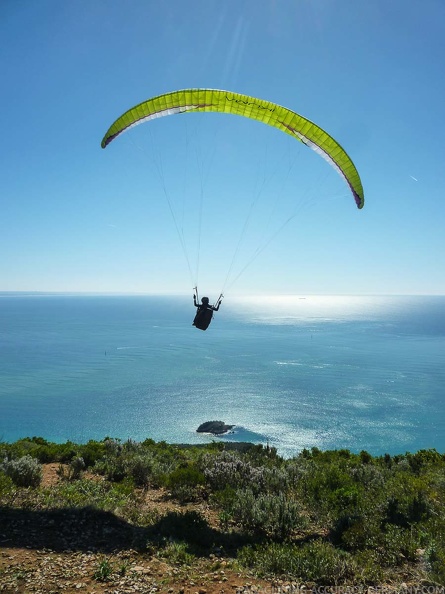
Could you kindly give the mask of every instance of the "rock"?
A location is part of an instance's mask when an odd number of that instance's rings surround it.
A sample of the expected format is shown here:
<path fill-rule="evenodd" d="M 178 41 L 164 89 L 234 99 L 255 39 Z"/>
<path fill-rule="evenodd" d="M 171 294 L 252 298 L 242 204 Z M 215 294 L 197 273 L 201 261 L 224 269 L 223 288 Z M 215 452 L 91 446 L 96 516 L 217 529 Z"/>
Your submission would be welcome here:
<path fill-rule="evenodd" d="M 207 421 L 199 426 L 196 431 L 202 433 L 210 433 L 216 435 L 224 434 L 232 429 L 235 425 L 227 425 L 222 421 Z"/>

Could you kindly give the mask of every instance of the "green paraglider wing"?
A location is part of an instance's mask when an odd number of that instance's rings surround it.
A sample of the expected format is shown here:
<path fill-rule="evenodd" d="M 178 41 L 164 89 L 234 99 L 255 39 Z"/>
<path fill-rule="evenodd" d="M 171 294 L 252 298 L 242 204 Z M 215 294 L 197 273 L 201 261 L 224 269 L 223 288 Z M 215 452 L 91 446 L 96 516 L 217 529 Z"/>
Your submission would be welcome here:
<path fill-rule="evenodd" d="M 314 123 L 302 116 L 284 107 L 264 100 L 228 91 L 208 89 L 185 89 L 161 95 L 140 103 L 126 112 L 113 123 L 103 138 L 101 145 L 103 149 L 115 138 L 127 129 L 146 121 L 165 116 L 190 112 L 217 112 L 234 114 L 257 120 L 280 130 L 296 138 L 319 154 L 333 166 L 349 185 L 359 210 L 364 206 L 364 192 L 358 172 L 351 159 L 340 145 L 326 132 Z"/>

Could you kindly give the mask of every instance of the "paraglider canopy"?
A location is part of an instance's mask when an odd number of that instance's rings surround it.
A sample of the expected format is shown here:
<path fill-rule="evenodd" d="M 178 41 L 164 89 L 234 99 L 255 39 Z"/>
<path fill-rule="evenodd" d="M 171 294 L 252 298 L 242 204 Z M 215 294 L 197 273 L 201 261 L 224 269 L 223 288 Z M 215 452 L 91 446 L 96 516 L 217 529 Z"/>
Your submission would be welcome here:
<path fill-rule="evenodd" d="M 219 112 L 240 115 L 274 127 L 297 139 L 319 154 L 334 167 L 348 185 L 360 210 L 364 204 L 364 194 L 362 184 L 357 169 L 344 149 L 326 132 L 316 124 L 289 109 L 268 101 L 228 91 L 211 89 L 185 89 L 157 96 L 143 102 L 128 110 L 112 124 L 102 140 L 101 147 L 105 148 L 110 142 L 126 130 L 141 123 L 165 116 L 193 112 Z"/>

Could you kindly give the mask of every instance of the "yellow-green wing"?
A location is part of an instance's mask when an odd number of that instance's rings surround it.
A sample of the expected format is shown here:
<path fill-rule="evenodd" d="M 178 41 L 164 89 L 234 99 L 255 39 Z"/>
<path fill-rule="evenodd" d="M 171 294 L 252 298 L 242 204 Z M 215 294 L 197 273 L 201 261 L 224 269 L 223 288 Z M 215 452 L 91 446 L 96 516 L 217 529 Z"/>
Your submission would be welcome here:
<path fill-rule="evenodd" d="M 218 112 L 234 114 L 257 120 L 265 124 L 275 127 L 299 140 L 319 154 L 333 166 L 349 185 L 359 210 L 364 206 L 364 192 L 358 172 L 351 159 L 340 145 L 326 132 L 314 123 L 300 115 L 280 105 L 245 95 L 227 91 L 210 89 L 184 89 L 154 97 L 137 105 L 126 112 L 113 123 L 103 138 L 101 145 L 103 149 L 115 138 L 127 129 L 146 121 L 165 116 L 190 112 Z"/>

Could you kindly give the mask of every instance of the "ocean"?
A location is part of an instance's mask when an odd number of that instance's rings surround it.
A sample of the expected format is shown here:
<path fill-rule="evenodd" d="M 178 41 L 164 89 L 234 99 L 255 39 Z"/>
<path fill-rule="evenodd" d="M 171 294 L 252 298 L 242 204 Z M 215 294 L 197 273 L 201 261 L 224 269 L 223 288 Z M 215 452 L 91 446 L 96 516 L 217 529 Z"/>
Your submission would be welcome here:
<path fill-rule="evenodd" d="M 26 436 L 39 436 L 58 442 L 110 438 L 142 440 L 149 438 L 175 443 L 204 443 L 215 439 L 219 441 L 247 441 L 275 446 L 284 457 L 295 455 L 304 448 L 365 450 L 374 455 L 403 453 L 431 447 L 445 453 L 445 296 L 362 297 L 295 296 L 226 298 L 206 333 L 191 327 L 195 309 L 190 296 L 120 296 L 0 293 L 0 440 L 10 442 Z M 199 424 L 209 420 L 220 420 L 235 425 L 233 432 L 217 438 L 195 432 Z"/>

